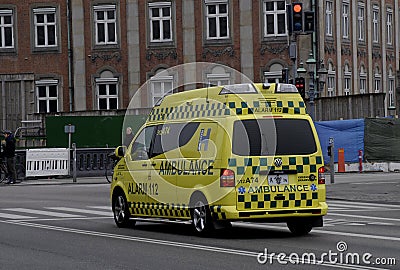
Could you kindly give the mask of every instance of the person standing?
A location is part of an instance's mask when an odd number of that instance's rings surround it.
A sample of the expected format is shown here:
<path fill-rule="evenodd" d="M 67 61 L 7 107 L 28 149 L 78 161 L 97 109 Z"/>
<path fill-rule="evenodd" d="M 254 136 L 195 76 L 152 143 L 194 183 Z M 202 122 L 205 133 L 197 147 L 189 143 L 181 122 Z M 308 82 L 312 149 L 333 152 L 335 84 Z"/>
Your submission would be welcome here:
<path fill-rule="evenodd" d="M 134 137 L 134 134 L 132 133 L 132 129 L 131 127 L 127 127 L 126 130 L 125 138 L 123 144 L 124 145 L 127 147 L 129 146 L 131 142 Z"/>
<path fill-rule="evenodd" d="M 16 168 L 15 164 L 16 160 L 15 157 L 16 141 L 12 132 L 8 130 L 5 130 L 4 133 L 5 140 L 5 144 L 3 146 L 3 151 L 2 156 L 6 158 L 6 162 L 7 166 L 8 174 L 7 176 L 8 180 L 7 184 L 15 184 L 16 178 Z"/>

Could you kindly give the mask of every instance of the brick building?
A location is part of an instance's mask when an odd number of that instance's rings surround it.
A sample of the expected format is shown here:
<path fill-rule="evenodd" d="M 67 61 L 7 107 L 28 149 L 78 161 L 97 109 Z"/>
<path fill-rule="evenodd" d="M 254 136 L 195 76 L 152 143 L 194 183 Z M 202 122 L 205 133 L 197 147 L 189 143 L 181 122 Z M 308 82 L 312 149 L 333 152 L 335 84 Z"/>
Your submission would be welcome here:
<path fill-rule="evenodd" d="M 261 0 L 60 0 L 26 0 L 20 1 L 0 0 L 0 75 L 1 93 L 0 128 L 17 128 L 23 121 L 43 118 L 48 113 L 73 114 L 110 112 L 127 108 L 130 100 L 140 86 L 149 81 L 149 87 L 134 106 L 147 108 L 152 106 L 162 95 L 179 86 L 182 74 L 176 73 L 166 73 L 166 69 L 182 64 L 196 62 L 208 62 L 216 64 L 196 75 L 195 80 L 216 84 L 234 83 L 234 79 L 226 66 L 241 72 L 254 81 L 281 81 L 282 69 L 288 68 L 289 78 L 298 77 L 297 70 L 302 59 L 309 72 L 311 67 L 306 64 L 310 51 L 317 62 L 312 78 L 306 73 L 307 86 L 314 80 L 316 93 L 315 108 L 316 120 L 378 116 L 387 116 L 396 105 L 395 91 L 398 80 L 396 76 L 399 69 L 399 44 L 398 40 L 399 24 L 399 1 L 380 0 L 340 1 L 325 0 L 321 1 L 310 0 L 302 1 L 304 11 L 315 11 L 316 21 L 314 34 L 289 35 L 287 5 L 293 1 Z M 318 76 L 321 60 L 329 71 L 325 83 Z"/>

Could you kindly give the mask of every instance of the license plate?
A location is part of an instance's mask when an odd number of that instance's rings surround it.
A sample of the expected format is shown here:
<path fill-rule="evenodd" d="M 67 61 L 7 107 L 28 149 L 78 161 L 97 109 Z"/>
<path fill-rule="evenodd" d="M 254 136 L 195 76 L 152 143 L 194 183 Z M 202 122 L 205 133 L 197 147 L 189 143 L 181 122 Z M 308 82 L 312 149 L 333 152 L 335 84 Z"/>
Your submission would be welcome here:
<path fill-rule="evenodd" d="M 289 182 L 288 175 L 284 174 L 278 174 L 276 175 L 268 175 L 268 184 L 271 185 L 285 185 L 289 184 Z"/>

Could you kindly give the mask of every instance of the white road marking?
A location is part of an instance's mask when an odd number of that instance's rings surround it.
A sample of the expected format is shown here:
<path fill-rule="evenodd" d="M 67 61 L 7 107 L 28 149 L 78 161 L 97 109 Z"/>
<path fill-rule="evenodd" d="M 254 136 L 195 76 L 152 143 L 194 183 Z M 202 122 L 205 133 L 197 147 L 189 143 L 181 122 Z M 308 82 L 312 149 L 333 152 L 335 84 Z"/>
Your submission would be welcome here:
<path fill-rule="evenodd" d="M 84 217 L 80 215 L 76 215 L 65 213 L 55 212 L 38 210 L 25 208 L 8 208 L 6 209 L 2 209 L 4 210 L 18 212 L 33 214 L 43 215 L 48 216 L 58 217 L 65 218 L 71 218 Z"/>
<path fill-rule="evenodd" d="M 87 206 L 88 208 L 99 209 L 105 210 L 112 211 L 112 207 L 110 206 Z"/>
<path fill-rule="evenodd" d="M 341 207 L 354 206 L 352 205 L 363 206 L 381 207 L 384 208 L 395 208 L 400 209 L 400 205 L 386 204 L 373 203 L 359 202 L 349 201 L 343 200 L 337 201 L 339 200 L 333 200 L 335 201 L 328 200 L 327 202 L 328 206 L 332 204 L 333 205 L 338 205 Z"/>
<path fill-rule="evenodd" d="M 20 215 L 10 214 L 4 213 L 0 213 L 0 218 L 11 219 L 33 219 L 36 217 L 28 216 Z"/>
<path fill-rule="evenodd" d="M 400 241 L 400 238 L 398 237 L 385 236 L 366 234 L 361 234 L 346 232 L 332 231 L 317 229 L 313 229 L 311 233 L 330 234 L 335 235 L 348 236 L 362 238 L 370 238 L 380 240 Z M 235 222 L 234 224 L 242 226 L 252 228 L 250 227 L 263 228 L 277 229 L 287 231 L 287 228 L 285 228 L 278 226 L 271 225 L 257 224 L 251 224 Z"/>
<path fill-rule="evenodd" d="M 100 211 L 84 209 L 79 208 L 61 207 L 47 207 L 45 208 L 54 210 L 70 212 L 81 213 L 90 214 L 104 216 L 111 216 L 113 215 L 111 211 Z"/>
<path fill-rule="evenodd" d="M 400 219 L 392 218 L 378 217 L 374 216 L 370 216 L 354 215 L 349 214 L 335 213 L 329 213 L 328 211 L 328 216 L 340 216 L 356 218 L 365 219 L 381 220 L 390 221 L 395 221 L 400 222 Z"/>
<path fill-rule="evenodd" d="M 236 255 L 250 257 L 257 259 L 262 253 L 262 251 L 258 252 L 242 250 L 223 248 L 211 246 L 193 244 L 182 242 L 167 241 L 163 240 L 147 238 L 135 237 L 131 236 L 114 234 L 91 231 L 61 227 L 38 224 L 25 222 L 11 221 L 0 221 L 1 222 L 18 225 L 29 227 L 41 228 L 42 229 L 58 231 L 67 232 L 78 234 L 94 236 L 108 238 L 152 244 L 182 248 L 206 251 L 220 253 Z M 370 266 L 350 265 L 338 263 L 333 264 L 327 261 L 323 261 L 319 266 L 323 266 L 336 268 L 343 269 L 352 269 L 356 270 L 360 269 L 369 270 L 381 270 L 386 268 L 378 268 Z M 274 255 L 273 259 L 277 259 L 279 255 Z M 301 261 L 303 264 L 307 264 L 307 260 Z M 289 259 L 285 258 L 284 260 L 290 263 Z"/>

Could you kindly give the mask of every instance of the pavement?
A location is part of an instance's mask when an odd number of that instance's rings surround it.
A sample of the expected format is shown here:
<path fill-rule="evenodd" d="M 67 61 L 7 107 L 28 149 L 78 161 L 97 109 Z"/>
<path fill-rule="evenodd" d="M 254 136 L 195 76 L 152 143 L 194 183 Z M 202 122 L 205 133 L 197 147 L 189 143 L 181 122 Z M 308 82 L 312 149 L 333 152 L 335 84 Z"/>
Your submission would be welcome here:
<path fill-rule="evenodd" d="M 326 173 L 326 179 L 327 199 L 332 200 L 345 200 L 365 202 L 371 202 L 400 205 L 400 173 L 392 172 L 385 173 L 354 173 L 334 174 L 334 183 L 331 184 L 330 175 Z M 13 185 L 0 184 L 0 188 L 3 186 L 21 186 L 44 185 L 65 185 L 96 184 L 109 184 L 104 176 L 99 177 L 78 177 L 74 183 L 73 178 L 64 178 L 56 177 L 52 178 L 30 179 L 19 181 Z"/>

